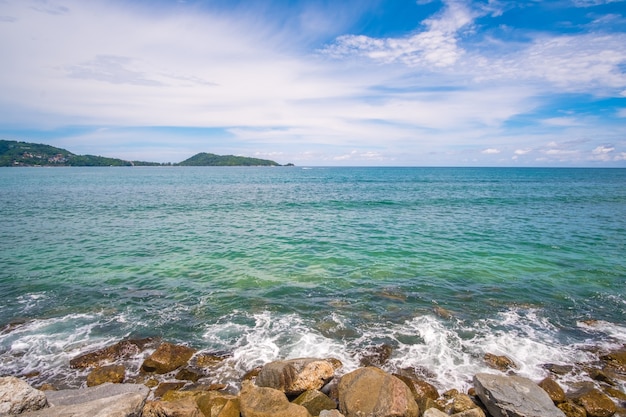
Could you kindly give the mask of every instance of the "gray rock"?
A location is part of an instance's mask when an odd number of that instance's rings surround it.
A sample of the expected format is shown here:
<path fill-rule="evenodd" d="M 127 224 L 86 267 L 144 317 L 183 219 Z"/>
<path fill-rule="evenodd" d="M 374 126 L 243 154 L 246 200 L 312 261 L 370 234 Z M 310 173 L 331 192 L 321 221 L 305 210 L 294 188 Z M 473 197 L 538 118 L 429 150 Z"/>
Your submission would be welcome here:
<path fill-rule="evenodd" d="M 423 414 L 423 417 L 448 417 L 450 416 L 446 413 L 436 408 L 430 408 L 426 410 L 425 410 Z"/>
<path fill-rule="evenodd" d="M 2 377 L 0 380 L 0 415 L 11 414 L 19 414 L 28 411 L 34 411 L 46 407 L 47 401 L 45 393 L 33 388 L 26 382 L 14 377 Z"/>
<path fill-rule="evenodd" d="M 482 373 L 474 375 L 474 385 L 476 393 L 493 417 L 565 417 L 564 413 L 556 407 L 546 392 L 535 383 L 529 379 L 517 376 L 504 376 Z"/>
<path fill-rule="evenodd" d="M 150 389 L 142 385 L 134 384 L 115 384 L 107 383 L 98 386 L 84 389 L 53 391 L 47 391 L 46 396 L 51 407 L 43 410 L 21 414 L 25 417 L 78 417 L 82 416 L 97 417 L 140 417 Z"/>
<path fill-rule="evenodd" d="M 346 417 L 342 414 L 337 410 L 324 410 L 320 412 L 319 417 Z"/>

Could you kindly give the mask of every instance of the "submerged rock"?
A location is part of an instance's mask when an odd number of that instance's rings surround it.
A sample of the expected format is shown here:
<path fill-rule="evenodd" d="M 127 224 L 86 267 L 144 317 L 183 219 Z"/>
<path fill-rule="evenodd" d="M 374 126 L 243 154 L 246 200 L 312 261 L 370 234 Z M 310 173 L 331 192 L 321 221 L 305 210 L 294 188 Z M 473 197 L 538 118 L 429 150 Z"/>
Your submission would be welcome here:
<path fill-rule="evenodd" d="M 374 346 L 368 349 L 361 354 L 360 365 L 364 367 L 371 366 L 381 367 L 388 361 L 391 356 L 393 349 L 391 345 L 385 344 L 381 344 L 383 345 Z"/>
<path fill-rule="evenodd" d="M 419 413 L 418 406 L 409 387 L 399 379 L 377 368 L 371 367 L 358 369 L 343 376 L 338 385 L 340 411 L 347 417 L 358 417 L 362 416 L 379 417 L 417 417 Z"/>
<path fill-rule="evenodd" d="M 319 390 L 334 377 L 335 368 L 331 362 L 326 360 L 311 358 L 296 359 L 272 362 L 263 366 L 256 379 L 256 385 L 260 387 L 265 387 L 277 389 L 289 395 L 298 395 L 307 390 Z"/>
<path fill-rule="evenodd" d="M 143 361 L 142 368 L 145 372 L 154 372 L 158 374 L 164 374 L 172 371 L 186 364 L 195 352 L 195 349 L 181 345 L 176 345 L 166 342 L 164 342 L 147 358 Z"/>
<path fill-rule="evenodd" d="M 0 378 L 0 415 L 9 414 L 19 414 L 28 411 L 33 411 L 41 409 L 47 406 L 48 402 L 45 393 L 32 387 L 27 383 L 15 377 L 10 376 Z"/>
<path fill-rule="evenodd" d="M 474 385 L 477 395 L 493 417 L 564 417 L 564 413 L 556 407 L 546 392 L 531 380 L 517 376 L 507 376 L 479 373 L 474 376 Z"/>

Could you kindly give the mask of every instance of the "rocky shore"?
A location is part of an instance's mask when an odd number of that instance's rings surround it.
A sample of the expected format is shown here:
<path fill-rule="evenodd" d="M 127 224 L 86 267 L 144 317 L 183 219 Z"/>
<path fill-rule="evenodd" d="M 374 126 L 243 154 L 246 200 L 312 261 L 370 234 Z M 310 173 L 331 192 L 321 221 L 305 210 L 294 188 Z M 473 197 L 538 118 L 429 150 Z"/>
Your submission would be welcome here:
<path fill-rule="evenodd" d="M 30 386 L 25 377 L 4 376 L 0 378 L 0 415 L 63 417 L 77 416 L 110 417 L 372 417 L 597 417 L 626 416 L 626 346 L 613 352 L 597 352 L 596 363 L 564 365 L 545 364 L 547 377 L 541 381 L 535 381 L 516 375 L 517 365 L 509 358 L 486 353 L 484 360 L 495 371 L 476 374 L 467 393 L 452 389 L 441 392 L 425 378 L 420 370 L 404 369 L 392 374 L 382 369 L 392 352 L 389 346 L 383 345 L 361 356 L 361 368 L 347 372 L 342 371 L 342 362 L 332 358 L 301 358 L 271 362 L 246 373 L 235 386 L 214 380 L 217 371 L 229 355 L 199 352 L 190 347 L 151 339 L 136 340 L 124 340 L 99 350 L 80 355 L 69 362 L 71 368 L 85 371 L 84 387 L 77 389 L 59 389 L 47 383 L 37 387 Z M 129 369 L 128 364 L 132 358 L 143 358 L 139 369 Z M 576 383 L 567 382 L 574 373 L 580 377 Z"/>

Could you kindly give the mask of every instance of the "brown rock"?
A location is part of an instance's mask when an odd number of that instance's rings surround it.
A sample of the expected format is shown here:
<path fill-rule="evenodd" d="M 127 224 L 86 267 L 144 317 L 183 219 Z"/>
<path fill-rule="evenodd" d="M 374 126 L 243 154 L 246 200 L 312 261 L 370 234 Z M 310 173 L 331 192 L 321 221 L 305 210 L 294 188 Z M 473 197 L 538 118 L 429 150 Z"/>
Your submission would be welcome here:
<path fill-rule="evenodd" d="M 213 367 L 219 364 L 224 361 L 228 355 L 222 355 L 214 354 L 202 353 L 195 356 L 195 362 L 196 366 L 203 368 L 208 368 Z"/>
<path fill-rule="evenodd" d="M 592 368 L 587 371 L 592 380 L 603 382 L 612 386 L 616 385 L 612 378 L 608 375 L 606 371 L 600 369 Z"/>
<path fill-rule="evenodd" d="M 214 392 L 205 392 L 196 398 L 196 401 L 200 409 L 206 417 L 240 417 L 240 405 L 239 398 L 236 396 Z"/>
<path fill-rule="evenodd" d="M 441 318 L 448 320 L 452 319 L 454 316 L 450 311 L 446 309 L 439 306 L 434 306 L 433 309 L 433 313 Z"/>
<path fill-rule="evenodd" d="M 453 397 L 451 406 L 448 412 L 452 414 L 462 413 L 479 407 L 473 402 L 473 400 L 466 394 L 460 393 Z"/>
<path fill-rule="evenodd" d="M 543 390 L 547 392 L 551 400 L 557 405 L 566 401 L 566 397 L 564 392 L 560 385 L 553 379 L 548 377 L 537 384 L 543 389 Z"/>
<path fill-rule="evenodd" d="M 409 388 L 413 394 L 416 401 L 418 401 L 424 398 L 429 398 L 435 400 L 440 396 L 436 388 L 431 384 L 425 381 L 416 378 L 412 378 L 404 375 L 398 374 L 393 375 L 398 378 L 404 382 Z"/>
<path fill-rule="evenodd" d="M 186 384 L 183 382 L 163 382 L 158 385 L 154 392 L 154 397 L 158 398 L 162 397 L 169 391 L 173 390 L 177 390 L 183 387 Z"/>
<path fill-rule="evenodd" d="M 602 389 L 606 392 L 605 393 L 612 397 L 621 401 L 626 402 L 626 393 L 615 388 L 611 387 L 606 387 Z M 43 390 L 43 386 L 41 389 Z"/>
<path fill-rule="evenodd" d="M 107 365 L 109 366 L 98 367 L 91 371 L 87 378 L 87 386 L 90 387 L 96 386 L 107 382 L 116 383 L 120 383 L 124 382 L 126 369 L 123 365 Z"/>
<path fill-rule="evenodd" d="M 417 417 L 419 413 L 418 407 L 408 386 L 397 378 L 377 368 L 371 367 L 358 369 L 343 376 L 339 383 L 339 388 L 340 411 L 347 417 L 358 417 L 362 416 L 379 417 Z"/>
<path fill-rule="evenodd" d="M 196 382 L 205 375 L 202 374 L 202 373 L 196 370 L 189 368 L 183 368 L 176 374 L 175 379 L 182 380 L 186 380 L 194 382 Z"/>
<path fill-rule="evenodd" d="M 143 409 L 142 417 L 204 417 L 203 413 L 200 410 L 194 400 L 190 398 L 191 399 L 184 399 L 172 402 L 164 401 L 147 401 Z"/>
<path fill-rule="evenodd" d="M 53 385 L 48 383 L 43 383 L 39 389 L 42 391 L 56 391 L 57 389 Z"/>
<path fill-rule="evenodd" d="M 316 390 L 310 390 L 306 391 L 292 401 L 294 404 L 298 404 L 306 408 L 312 416 L 318 416 L 322 410 L 331 410 L 337 408 L 337 404 L 327 396 L 321 392 Z"/>
<path fill-rule="evenodd" d="M 564 375 L 572 371 L 574 366 L 568 365 L 549 364 L 545 364 L 541 366 L 547 370 L 557 375 Z"/>
<path fill-rule="evenodd" d="M 370 366 L 381 367 L 388 361 L 391 355 L 393 350 L 392 346 L 387 344 L 383 344 L 378 346 L 374 346 L 370 348 L 366 351 L 361 354 L 360 365 L 364 367 Z"/>
<path fill-rule="evenodd" d="M 484 359 L 487 365 L 490 367 L 504 372 L 510 369 L 517 369 L 517 365 L 515 364 L 513 360 L 504 355 L 500 356 L 489 353 L 484 354 Z"/>
<path fill-rule="evenodd" d="M 240 395 L 240 404 L 242 416 L 247 417 L 311 417 L 307 409 L 299 405 L 290 403 L 287 398 L 284 392 L 272 388 L 264 387 L 258 387 L 248 381 L 244 381 Z"/>
<path fill-rule="evenodd" d="M 423 414 L 423 417 L 448 417 L 450 416 L 446 413 L 436 408 L 430 408 L 426 410 L 425 410 Z"/>
<path fill-rule="evenodd" d="M 186 364 L 195 352 L 195 350 L 186 346 L 176 345 L 170 343 L 164 342 L 143 362 L 142 369 L 146 372 L 155 372 L 159 374 L 170 372 Z"/>
<path fill-rule="evenodd" d="M 584 408 L 578 405 L 577 405 L 570 401 L 566 401 L 566 402 L 558 404 L 557 407 L 568 417 L 587 417 L 587 414 Z"/>
<path fill-rule="evenodd" d="M 585 386 L 575 392 L 568 395 L 575 403 L 583 407 L 589 417 L 611 417 L 616 411 L 616 405 L 609 397 L 592 386 Z"/>
<path fill-rule="evenodd" d="M 259 374 L 263 368 L 264 367 L 260 366 L 252 369 L 246 372 L 242 378 L 242 381 L 249 381 L 255 379 Z"/>
<path fill-rule="evenodd" d="M 473 408 L 462 412 L 456 413 L 451 416 L 455 417 L 485 417 L 485 413 L 482 409 L 477 407 L 478 408 Z"/>
<path fill-rule="evenodd" d="M 601 358 L 603 360 L 611 363 L 619 369 L 626 371 L 626 349 L 622 349 L 617 351 L 611 352 L 605 355 L 602 355 Z"/>
<path fill-rule="evenodd" d="M 149 338 L 144 339 L 124 340 L 112 345 L 95 351 L 80 355 L 70 361 L 70 367 L 81 369 L 100 366 L 109 363 L 111 363 L 130 358 L 138 354 L 153 343 L 155 339 Z"/>
<path fill-rule="evenodd" d="M 307 390 L 318 390 L 331 380 L 334 375 L 335 369 L 329 361 L 325 360 L 310 358 L 302 358 L 289 360 L 271 362 L 263 367 L 256 379 L 256 385 L 260 387 L 265 387 L 277 389 L 282 391 L 288 395 L 298 395 Z"/>

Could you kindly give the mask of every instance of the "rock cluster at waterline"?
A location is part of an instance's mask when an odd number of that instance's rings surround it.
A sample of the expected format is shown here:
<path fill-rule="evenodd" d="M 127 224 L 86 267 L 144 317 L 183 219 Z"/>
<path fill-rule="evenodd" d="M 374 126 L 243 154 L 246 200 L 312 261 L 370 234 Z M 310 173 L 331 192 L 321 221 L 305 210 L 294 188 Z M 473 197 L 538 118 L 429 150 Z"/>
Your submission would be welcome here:
<path fill-rule="evenodd" d="M 454 389 L 441 393 L 431 384 L 408 369 L 392 375 L 368 361 L 365 366 L 343 374 L 341 361 L 329 358 L 302 358 L 270 362 L 246 374 L 237 388 L 213 381 L 207 383 L 205 370 L 223 361 L 225 356 L 202 353 L 189 347 L 148 339 L 123 341 L 73 359 L 70 363 L 73 368 L 88 370 L 84 388 L 59 390 L 46 386 L 35 389 L 23 380 L 10 376 L 0 378 L 0 415 L 63 417 L 77 416 L 120 417 L 386 417 L 597 417 L 626 416 L 626 395 L 623 390 L 626 383 L 626 349 L 599 355 L 597 366 L 584 368 L 589 380 L 564 387 L 559 381 L 561 374 L 571 372 L 574 366 L 544 365 L 550 376 L 538 383 L 514 374 L 516 366 L 509 358 L 487 354 L 484 359 L 502 372 L 475 374 L 472 387 L 467 394 Z M 143 360 L 139 375 L 127 376 L 122 360 L 141 355 L 147 348 L 153 351 Z M 377 355 L 377 365 L 383 365 L 385 355 Z M 389 347 L 378 350 L 388 352 Z"/>

